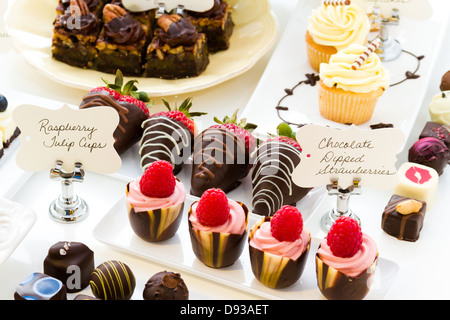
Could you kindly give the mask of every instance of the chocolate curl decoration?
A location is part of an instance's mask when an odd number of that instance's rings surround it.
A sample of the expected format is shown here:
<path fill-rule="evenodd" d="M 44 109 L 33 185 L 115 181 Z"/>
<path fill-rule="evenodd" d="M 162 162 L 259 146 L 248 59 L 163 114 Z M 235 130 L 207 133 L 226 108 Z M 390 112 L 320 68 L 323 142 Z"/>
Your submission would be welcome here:
<path fill-rule="evenodd" d="M 366 60 L 380 45 L 380 43 L 378 39 L 376 39 L 370 44 L 357 60 L 352 64 L 352 68 L 353 70 L 357 70 Z"/>
<path fill-rule="evenodd" d="M 324 0 L 323 4 L 326 5 L 338 6 L 341 5 L 350 5 L 351 3 L 351 1 L 349 0 Z"/>

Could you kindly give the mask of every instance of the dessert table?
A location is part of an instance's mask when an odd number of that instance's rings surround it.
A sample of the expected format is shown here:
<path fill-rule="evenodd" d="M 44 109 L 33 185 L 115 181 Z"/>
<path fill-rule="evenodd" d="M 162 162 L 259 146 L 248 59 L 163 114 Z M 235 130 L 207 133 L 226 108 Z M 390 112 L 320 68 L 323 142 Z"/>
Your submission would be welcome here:
<path fill-rule="evenodd" d="M 113 259 L 125 262 L 134 272 L 137 282 L 133 299 L 140 300 L 145 283 L 153 274 L 163 270 L 180 272 L 190 291 L 190 298 L 194 300 L 258 300 L 272 297 L 225 283 L 213 281 L 199 273 L 186 271 L 173 265 L 166 265 L 114 247 L 98 239 L 98 223 L 110 223 L 104 217 L 124 194 L 126 181 L 139 174 L 139 170 L 124 165 L 117 174 L 106 176 L 88 172 L 83 183 L 76 185 L 77 193 L 82 194 L 90 208 L 90 215 L 83 221 L 73 224 L 62 224 L 49 219 L 48 205 L 60 192 L 60 184 L 50 180 L 48 172 L 28 173 L 15 167 L 6 175 L 0 176 L 3 196 L 32 209 L 36 214 L 35 223 L 0 268 L 0 300 L 11 300 L 18 284 L 33 272 L 42 272 L 42 264 L 50 246 L 59 241 L 79 241 L 89 246 L 94 251 L 96 264 Z M 448 196 L 450 192 L 450 168 L 439 178 L 438 199 L 431 209 L 427 212 L 419 240 L 415 242 L 400 241 L 384 233 L 381 227 L 381 214 L 393 191 L 364 188 L 361 195 L 352 197 L 351 206 L 363 222 L 363 231 L 371 235 L 378 243 L 380 255 L 386 262 L 378 267 L 383 277 L 375 279 L 374 286 L 381 294 L 367 298 L 392 300 L 401 299 L 450 299 L 449 287 L 450 282 L 436 266 L 445 267 L 450 263 L 450 252 L 447 248 L 449 219 Z M 79 105 L 81 98 L 86 94 L 85 90 L 70 87 L 47 78 L 27 63 L 14 49 L 12 39 L 6 32 L 2 33 L 0 23 L 0 92 L 28 103 L 51 104 L 53 108 L 59 104 Z M 252 97 L 276 47 L 276 45 L 249 70 L 239 76 L 213 87 L 190 93 L 183 93 L 178 96 L 179 102 L 192 95 L 195 111 L 208 112 L 199 124 L 199 131 L 211 125 L 214 117 L 221 119 L 226 115 L 230 115 L 237 109 L 243 110 Z M 442 75 L 450 68 L 450 42 L 445 40 L 431 71 L 432 75 L 427 87 L 421 88 L 425 93 L 419 113 L 403 150 L 398 156 L 399 165 L 407 160 L 408 148 L 415 142 L 429 117 L 427 104 L 438 91 Z M 287 26 L 291 15 L 299 0 L 269 0 L 279 25 L 279 40 Z M 325 237 L 319 226 L 320 216 L 334 206 L 335 198 L 325 195 L 305 225 L 315 237 Z M 301 298 L 323 299 L 318 289 Z M 122 156 L 124 163 L 129 162 L 137 149 L 132 149 Z M 160 102 L 150 111 L 155 112 L 164 107 Z M 450 38 L 450 25 L 447 23 L 446 40 Z M 0 8 L 2 15 L 5 11 L 3 0 Z M 174 96 L 164 97 L 171 102 Z M 450 10 L 446 11 L 450 20 Z M 312 261 L 314 253 L 309 254 Z M 298 299 L 295 295 L 289 299 Z M 303 33 L 299 32 L 300 41 Z"/>

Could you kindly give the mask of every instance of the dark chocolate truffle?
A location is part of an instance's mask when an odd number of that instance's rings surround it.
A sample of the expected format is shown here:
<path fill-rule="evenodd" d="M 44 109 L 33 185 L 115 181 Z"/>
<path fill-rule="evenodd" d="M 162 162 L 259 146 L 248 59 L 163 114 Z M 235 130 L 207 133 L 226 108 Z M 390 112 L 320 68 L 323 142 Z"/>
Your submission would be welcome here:
<path fill-rule="evenodd" d="M 424 201 L 420 201 L 410 198 L 397 195 L 394 194 L 389 201 L 384 210 L 382 216 L 382 221 L 381 226 L 384 231 L 390 235 L 395 237 L 400 240 L 410 241 L 413 242 L 419 240 L 420 232 L 423 226 L 423 223 L 426 210 L 426 204 Z M 412 211 L 418 211 L 416 212 L 406 212 L 400 213 L 401 209 L 397 206 L 400 205 L 406 201 L 415 201 L 421 204 L 420 208 Z"/>
<path fill-rule="evenodd" d="M 114 260 L 110 260 L 99 265 L 93 272 L 91 276 L 90 285 L 92 291 L 95 297 L 104 300 L 129 300 L 133 295 L 136 283 L 135 277 L 130 268 L 122 262 Z"/>
<path fill-rule="evenodd" d="M 42 273 L 37 272 L 32 274 L 26 279 L 18 286 L 14 295 L 14 300 L 67 300 L 66 288 L 63 283 L 59 280 L 50 276 L 46 275 Z"/>
<path fill-rule="evenodd" d="M 49 249 L 48 254 L 43 263 L 44 273 L 58 279 L 65 284 L 68 293 L 72 293 L 80 291 L 87 287 L 89 284 L 90 276 L 94 269 L 94 253 L 85 244 L 78 242 L 66 242 L 62 241 L 56 243 Z"/>
<path fill-rule="evenodd" d="M 442 91 L 446 91 L 450 90 L 450 70 L 443 75 L 441 82 L 440 89 Z"/>
<path fill-rule="evenodd" d="M 146 284 L 143 293 L 143 300 L 189 300 L 189 291 L 184 281 L 181 277 L 179 273 L 170 272 L 166 271 L 162 271 L 157 273 L 150 278 Z"/>
<path fill-rule="evenodd" d="M 421 164 L 432 168 L 436 170 L 439 175 L 443 175 L 442 174 L 445 168 L 450 157 L 450 152 L 444 142 L 436 138 L 432 137 L 427 137 L 421 139 L 414 143 L 412 147 L 409 149 L 408 160 L 410 162 Z"/>

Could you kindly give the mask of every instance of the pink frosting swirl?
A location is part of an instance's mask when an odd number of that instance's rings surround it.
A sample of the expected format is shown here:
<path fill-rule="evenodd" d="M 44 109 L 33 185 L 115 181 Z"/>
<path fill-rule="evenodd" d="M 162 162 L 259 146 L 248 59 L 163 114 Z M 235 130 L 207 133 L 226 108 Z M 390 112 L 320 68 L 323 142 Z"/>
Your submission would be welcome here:
<path fill-rule="evenodd" d="M 260 227 L 254 234 L 254 235 L 250 241 L 250 245 L 255 248 L 275 255 L 286 257 L 293 260 L 297 260 L 306 249 L 308 244 L 310 240 L 310 233 L 304 228 L 301 235 L 297 240 L 291 242 L 289 241 L 280 241 L 273 237 L 271 230 L 271 226 L 269 221 L 265 221 Z"/>
<path fill-rule="evenodd" d="M 376 243 L 370 236 L 363 234 L 363 241 L 360 250 L 352 257 L 342 258 L 333 255 L 330 248 L 327 244 L 326 238 L 322 240 L 319 248 L 317 252 L 321 260 L 329 266 L 351 277 L 357 277 L 373 264 L 377 255 L 378 251 Z"/>
<path fill-rule="evenodd" d="M 240 204 L 233 200 L 229 199 L 228 200 L 230 208 L 230 212 L 228 220 L 222 225 L 210 227 L 202 225 L 197 218 L 196 209 L 198 205 L 198 202 L 195 202 L 192 206 L 192 212 L 189 217 L 193 229 L 202 231 L 211 232 L 226 233 L 237 234 L 241 234 L 245 231 L 247 226 L 246 217 L 244 210 Z"/>
<path fill-rule="evenodd" d="M 164 198 L 147 197 L 141 192 L 139 184 L 140 178 L 129 183 L 129 191 L 126 197 L 128 202 L 133 206 L 136 212 L 151 211 L 156 209 L 165 208 L 179 204 L 185 201 L 186 197 L 186 192 L 184 186 L 181 182 L 177 180 L 174 192 L 171 196 Z"/>

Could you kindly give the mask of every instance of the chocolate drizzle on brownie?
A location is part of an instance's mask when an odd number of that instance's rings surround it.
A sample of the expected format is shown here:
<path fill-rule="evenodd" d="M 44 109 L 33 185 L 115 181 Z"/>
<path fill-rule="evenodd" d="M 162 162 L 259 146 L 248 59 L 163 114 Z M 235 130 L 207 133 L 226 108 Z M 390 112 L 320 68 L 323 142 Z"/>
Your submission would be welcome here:
<path fill-rule="evenodd" d="M 111 42 L 124 45 L 136 43 L 145 37 L 145 32 L 142 27 L 140 23 L 136 20 L 122 8 L 117 5 L 109 4 L 104 7 L 103 14 L 105 19 L 105 23 L 104 27 L 106 36 Z"/>
<path fill-rule="evenodd" d="M 161 45 L 167 44 L 171 47 L 175 47 L 177 46 L 184 45 L 188 46 L 195 45 L 200 36 L 200 35 L 196 28 L 187 20 L 185 18 L 178 15 L 163 15 L 158 19 L 157 23 L 159 27 L 155 32 L 158 39 Z"/>
<path fill-rule="evenodd" d="M 89 8 L 83 0 L 71 0 L 70 5 L 70 10 L 64 14 L 57 17 L 54 24 L 57 31 L 63 34 L 74 34 L 89 35 L 93 33 L 98 29 L 100 25 L 100 21 L 94 14 L 90 12 Z"/>

